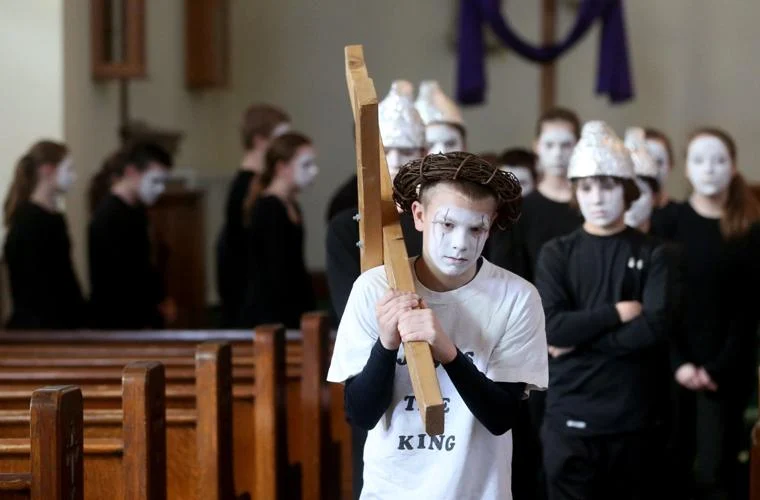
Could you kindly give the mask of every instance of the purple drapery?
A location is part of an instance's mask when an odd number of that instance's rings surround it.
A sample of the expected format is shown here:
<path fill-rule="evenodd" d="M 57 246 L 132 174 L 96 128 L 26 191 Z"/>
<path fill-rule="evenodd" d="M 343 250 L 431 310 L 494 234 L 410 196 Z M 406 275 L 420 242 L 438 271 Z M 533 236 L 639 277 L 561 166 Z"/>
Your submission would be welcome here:
<path fill-rule="evenodd" d="M 481 104 L 485 99 L 486 83 L 483 32 L 483 24 L 487 23 L 499 39 L 507 46 L 524 57 L 536 62 L 546 62 L 553 61 L 582 39 L 598 18 L 602 24 L 597 72 L 597 93 L 608 95 L 612 102 L 617 103 L 626 101 L 633 97 L 633 92 L 626 38 L 622 0 L 583 0 L 574 26 L 565 40 L 552 46 L 534 47 L 513 32 L 501 13 L 501 0 L 460 0 L 460 15 L 458 49 L 457 99 L 462 104 Z"/>

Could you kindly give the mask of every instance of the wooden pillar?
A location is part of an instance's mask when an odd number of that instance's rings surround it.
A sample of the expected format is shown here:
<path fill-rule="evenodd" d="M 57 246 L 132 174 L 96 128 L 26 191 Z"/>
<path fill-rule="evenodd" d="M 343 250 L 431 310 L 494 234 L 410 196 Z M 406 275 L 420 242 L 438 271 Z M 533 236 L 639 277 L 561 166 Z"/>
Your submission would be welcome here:
<path fill-rule="evenodd" d="M 555 105 L 556 93 L 556 67 L 554 62 L 542 64 L 541 76 L 540 112 L 543 113 Z M 541 33 L 542 45 L 547 46 L 553 44 L 555 40 L 557 8 L 557 0 L 542 0 L 541 29 Z"/>

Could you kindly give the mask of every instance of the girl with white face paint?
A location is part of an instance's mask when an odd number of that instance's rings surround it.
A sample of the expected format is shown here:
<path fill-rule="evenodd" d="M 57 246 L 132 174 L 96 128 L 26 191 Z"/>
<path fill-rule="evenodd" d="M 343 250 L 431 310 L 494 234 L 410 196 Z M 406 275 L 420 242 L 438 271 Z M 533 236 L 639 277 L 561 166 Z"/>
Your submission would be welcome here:
<path fill-rule="evenodd" d="M 247 275 L 246 290 L 241 311 L 241 322 L 246 327 L 254 327 L 261 324 L 274 322 L 284 324 L 289 328 L 297 328 L 302 314 L 315 308 L 315 300 L 304 259 L 304 232 L 303 215 L 298 202 L 298 195 L 314 182 L 319 170 L 316 164 L 316 151 L 310 139 L 300 133 L 290 132 L 275 139 L 271 144 L 266 154 L 264 171 L 249 194 L 244 204 L 246 208 Z"/>
<path fill-rule="evenodd" d="M 657 395 L 663 382 L 651 368 L 660 362 L 660 350 L 666 345 L 669 283 L 669 259 L 666 246 L 643 233 L 624 225 L 624 212 L 638 195 L 631 157 L 623 143 L 604 122 L 589 122 L 584 127 L 569 164 L 568 177 L 572 180 L 576 199 L 585 220 L 583 227 L 567 235 L 553 239 L 544 245 L 537 264 L 536 285 L 541 295 L 546 318 L 550 382 L 541 437 L 548 498 L 627 499 L 654 497 L 657 486 L 653 480 L 655 460 L 630 462 L 627 457 L 636 456 L 658 457 L 661 452 L 651 430 L 661 417 L 660 399 Z M 610 467 L 610 463 L 627 463 L 626 467 Z"/>
<path fill-rule="evenodd" d="M 661 172 L 660 165 L 650 153 L 647 145 L 645 129 L 638 127 L 631 127 L 626 131 L 625 144 L 629 151 L 634 164 L 635 182 L 641 194 L 632 204 L 625 214 L 625 222 L 627 226 L 639 229 L 644 232 L 649 232 L 651 224 L 651 218 L 660 186 L 658 179 L 659 173 Z"/>
<path fill-rule="evenodd" d="M 561 202 L 568 202 L 571 197 L 571 192 L 567 176 L 568 163 L 577 140 L 580 127 L 578 119 L 574 112 L 561 108 L 557 108 L 544 113 L 539 119 L 533 148 L 538 157 L 538 170 L 542 178 L 537 190 L 550 200 Z"/>
<path fill-rule="evenodd" d="M 364 481 L 361 498 L 433 498 L 447 500 L 466 498 L 511 499 L 511 429 L 518 409 L 527 394 L 546 388 L 546 348 L 540 299 L 533 285 L 480 257 L 491 226 L 511 226 L 519 215 L 519 187 L 513 177 L 473 155 L 459 152 L 433 158 L 438 169 L 417 160 L 404 166 L 394 182 L 394 199 L 406 211 L 412 211 L 417 229 L 423 233 L 423 254 L 409 261 L 413 265 L 416 294 L 389 290 L 384 265 L 366 271 L 355 281 L 338 330 L 327 380 L 345 384 L 346 411 L 351 422 L 369 431 L 364 450 Z M 439 445 L 423 432 L 404 354 L 405 342 L 428 342 L 435 362 L 442 396 L 447 403 L 445 443 Z M 422 480 L 411 484 L 403 478 L 411 473 Z"/>
<path fill-rule="evenodd" d="M 176 319 L 176 306 L 172 298 L 167 296 L 157 269 L 154 265 L 147 210 L 149 206 L 155 203 L 163 192 L 173 161 L 169 152 L 160 145 L 148 142 L 140 142 L 122 149 L 107 159 L 99 173 L 93 178 L 90 190 L 93 213 L 88 232 L 92 323 L 95 328 L 118 329 L 162 328 Z"/>
<path fill-rule="evenodd" d="M 666 208 L 675 203 L 670 200 L 667 190 L 667 183 L 674 165 L 673 151 L 672 144 L 669 137 L 660 130 L 652 128 L 645 128 L 646 147 L 650 156 L 655 162 L 657 166 L 657 181 L 660 188 L 659 194 L 656 198 L 656 208 L 660 209 Z"/>
<path fill-rule="evenodd" d="M 676 435 L 677 456 L 683 460 L 678 466 L 675 482 L 688 488 L 699 487 L 713 498 L 727 497 L 738 471 L 736 458 L 741 441 L 735 433 L 741 428 L 743 412 L 749 402 L 756 369 L 757 296 L 753 291 L 760 276 L 760 207 L 737 168 L 737 148 L 732 138 L 723 130 L 703 127 L 694 132 L 688 140 L 686 171 L 693 190 L 689 200 L 678 207 L 666 236 L 682 248 L 685 267 L 682 323 L 677 326 L 671 355 L 674 377 L 678 388 L 675 399 L 679 418 Z"/>
<path fill-rule="evenodd" d="M 70 188 L 74 180 L 73 164 L 65 144 L 46 140 L 35 143 L 21 158 L 16 165 L 14 176 L 5 201 L 4 220 L 7 230 L 4 248 L 4 255 L 9 275 L 13 309 L 7 328 L 75 329 L 84 326 L 84 300 L 72 264 L 70 254 L 71 248 L 66 219 L 57 209 L 57 198 Z"/>

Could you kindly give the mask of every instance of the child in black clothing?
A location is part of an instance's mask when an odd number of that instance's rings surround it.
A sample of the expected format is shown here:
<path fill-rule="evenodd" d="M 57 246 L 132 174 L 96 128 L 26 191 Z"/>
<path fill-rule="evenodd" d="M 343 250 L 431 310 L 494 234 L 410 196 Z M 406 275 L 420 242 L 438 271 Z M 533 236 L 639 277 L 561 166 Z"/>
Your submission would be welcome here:
<path fill-rule="evenodd" d="M 168 152 L 159 146 L 151 143 L 139 143 L 126 148 L 110 158 L 93 180 L 91 194 L 94 200 L 100 199 L 89 226 L 89 261 L 91 292 L 91 308 L 93 327 L 104 329 L 128 329 L 163 328 L 165 311 L 170 310 L 161 279 L 152 261 L 146 207 L 155 203 L 163 191 L 172 159 Z M 104 198 L 98 192 L 107 192 Z"/>
<path fill-rule="evenodd" d="M 18 161 L 12 183 L 5 202 L 5 224 L 8 228 L 4 251 L 9 274 L 13 309 L 7 328 L 40 329 L 72 329 L 84 326 L 85 318 L 85 304 L 73 267 L 70 254 L 71 247 L 65 217 L 57 210 L 57 196 L 66 192 L 72 184 L 75 178 L 72 161 L 64 144 L 46 140 L 35 144 Z"/>
<path fill-rule="evenodd" d="M 586 124 L 571 159 L 568 174 L 573 183 L 575 197 L 585 220 L 582 227 L 568 235 L 551 240 L 542 249 L 537 266 L 536 285 L 541 295 L 546 316 L 547 341 L 552 359 L 550 363 L 550 385 L 541 435 L 549 499 L 636 499 L 653 498 L 654 482 L 650 468 L 660 408 L 654 393 L 661 383 L 661 372 L 652 369 L 668 333 L 669 273 L 672 265 L 667 248 L 639 231 L 625 226 L 623 213 L 639 195 L 630 155 L 620 139 L 601 121 Z"/>
<path fill-rule="evenodd" d="M 283 323 L 289 328 L 299 328 L 302 314 L 315 308 L 315 300 L 312 283 L 304 261 L 304 239 L 303 218 L 297 199 L 300 192 L 312 183 L 318 172 L 315 160 L 315 151 L 310 139 L 298 133 L 289 132 L 275 139 L 267 151 L 264 171 L 249 193 L 249 199 L 245 202 L 252 206 L 246 228 L 247 252 L 247 288 L 242 312 L 242 324 L 253 327 L 263 323 Z"/>

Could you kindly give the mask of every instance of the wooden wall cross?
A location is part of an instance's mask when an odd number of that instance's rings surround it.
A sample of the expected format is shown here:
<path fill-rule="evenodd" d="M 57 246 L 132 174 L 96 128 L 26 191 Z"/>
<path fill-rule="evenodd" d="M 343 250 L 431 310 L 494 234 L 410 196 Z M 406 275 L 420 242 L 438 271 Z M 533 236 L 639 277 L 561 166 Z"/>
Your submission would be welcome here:
<path fill-rule="evenodd" d="M 373 82 L 368 76 L 362 46 L 355 45 L 345 47 L 346 78 L 355 123 L 359 206 L 360 242 L 362 271 L 384 264 L 390 288 L 402 291 L 415 292 L 415 285 L 392 193 L 391 182 L 379 133 L 378 110 L 378 101 Z M 426 342 L 405 342 L 404 351 L 415 396 L 426 431 L 429 435 L 439 435 L 444 433 L 444 408 L 430 347 Z"/>
<path fill-rule="evenodd" d="M 540 113 L 543 113 L 554 107 L 556 96 L 556 70 L 555 61 L 544 63 L 541 67 L 541 78 Z M 541 15 L 541 24 L 542 42 L 544 46 L 554 45 L 555 41 L 556 21 L 557 11 L 557 0 L 542 0 Z"/>

